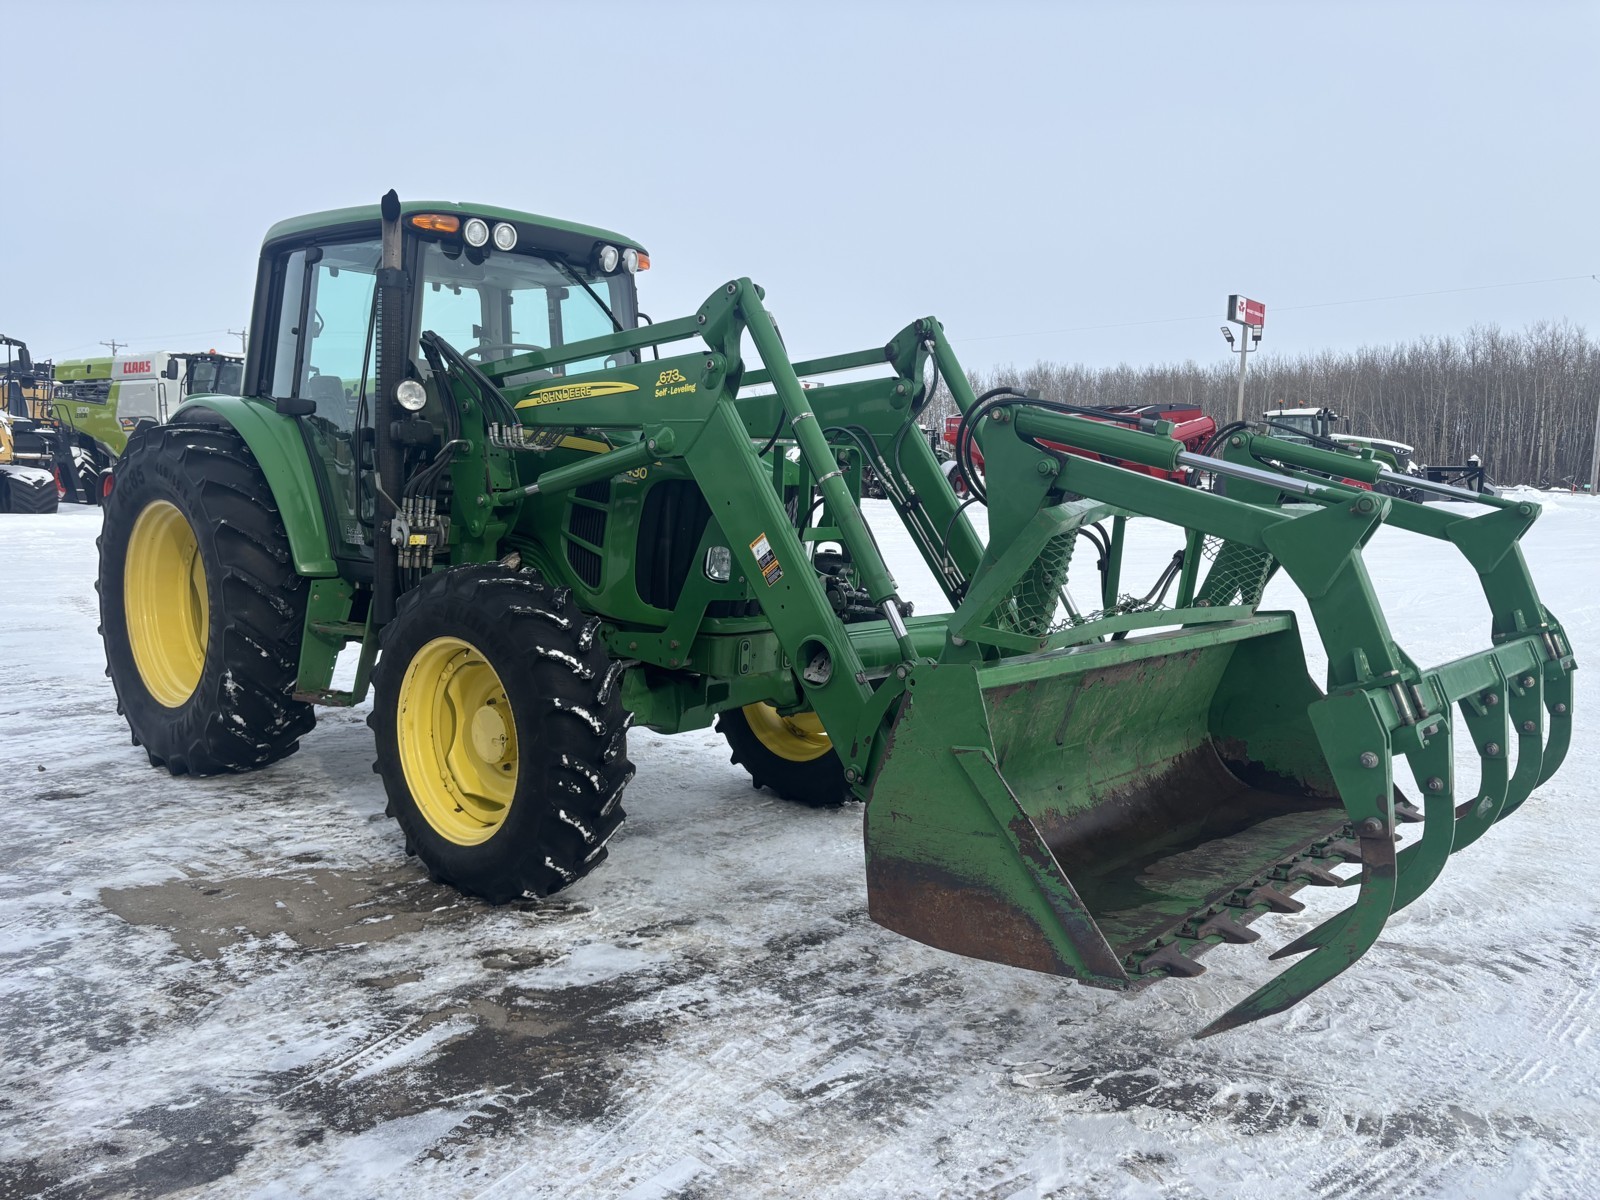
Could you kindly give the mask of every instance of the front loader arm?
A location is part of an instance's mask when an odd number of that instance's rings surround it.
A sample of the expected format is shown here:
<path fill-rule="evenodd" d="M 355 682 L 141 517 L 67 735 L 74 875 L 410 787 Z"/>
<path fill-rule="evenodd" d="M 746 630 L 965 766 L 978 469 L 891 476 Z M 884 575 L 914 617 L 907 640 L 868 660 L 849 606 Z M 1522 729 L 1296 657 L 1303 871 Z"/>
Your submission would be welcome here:
<path fill-rule="evenodd" d="M 1210 1034 L 1279 1011 L 1341 972 L 1370 948 L 1389 915 L 1422 893 L 1454 852 L 1519 805 L 1558 763 L 1570 732 L 1570 647 L 1536 596 L 1518 545 L 1531 505 L 1464 519 L 1339 482 L 1381 480 L 1378 461 L 1242 435 L 1216 460 L 1191 454 L 1161 421 L 1130 429 L 1017 397 L 979 402 L 936 320 L 913 321 L 882 349 L 791 363 L 754 285 L 739 279 L 713 294 L 694 316 L 498 363 L 501 379 L 648 346 L 699 341 L 691 352 L 507 388 L 523 427 L 598 431 L 609 448 L 581 464 L 523 463 L 523 485 L 492 498 L 499 505 L 670 461 L 682 464 L 701 491 L 778 642 L 795 685 L 779 700 L 816 711 L 866 807 L 869 907 L 878 922 L 937 946 L 1122 988 L 1201 971 L 1194 957 L 1221 942 L 1252 940 L 1256 915 L 1293 909 L 1292 891 L 1308 882 L 1339 884 L 1328 864 L 1361 863 L 1356 904 L 1281 952 L 1316 951 L 1205 1030 Z M 1456 544 L 1475 566 L 1494 614 L 1494 649 L 1424 671 L 1397 645 L 1368 579 L 1362 549 L 1384 521 Z M 931 366 L 948 386 L 985 455 L 990 540 L 980 540 L 915 425 Z M 906 626 L 893 578 L 849 484 L 870 468 L 956 611 Z M 1156 519 L 1184 531 L 1175 605 L 1160 591 L 1135 600 L 1119 588 L 1123 542 L 1133 519 Z M 1305 593 L 1330 663 L 1327 696 L 1309 681 L 1291 616 L 1254 612 L 1272 572 L 1281 570 Z M 844 545 L 879 621 L 846 625 L 830 607 L 807 547 L 823 535 Z M 1084 537 L 1098 550 L 1102 609 L 1082 615 L 1065 596 L 1075 548 Z M 1458 738 L 1470 738 L 1484 763 L 1482 795 L 1457 803 L 1450 755 Z M 814 525 L 783 507 L 787 461 L 823 515 Z M 799 380 L 883 363 L 882 378 L 804 389 Z M 1420 814 L 1395 789 L 1393 758 L 1407 757 L 1425 804 Z M 1228 478 L 1226 495 L 1172 482 L 1194 469 Z M 1395 854 L 1397 821 L 1421 817 L 1424 836 Z M 1510 738 L 1519 737 L 1517 770 L 1505 768 Z M 747 366 L 746 339 L 762 360 Z"/>

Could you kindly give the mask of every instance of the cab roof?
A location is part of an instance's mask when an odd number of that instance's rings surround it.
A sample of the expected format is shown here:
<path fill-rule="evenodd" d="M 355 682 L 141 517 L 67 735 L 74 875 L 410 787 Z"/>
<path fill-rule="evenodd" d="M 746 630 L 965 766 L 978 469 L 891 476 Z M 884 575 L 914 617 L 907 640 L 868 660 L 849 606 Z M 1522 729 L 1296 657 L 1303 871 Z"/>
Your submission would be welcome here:
<path fill-rule="evenodd" d="M 491 221 L 500 220 L 535 226 L 560 234 L 587 238 L 646 253 L 645 247 L 635 240 L 601 228 L 494 206 L 450 201 L 406 201 L 401 204 L 402 216 L 427 212 L 443 213 L 462 217 L 479 216 Z M 279 221 L 270 228 L 264 240 L 265 244 L 326 229 L 342 228 L 380 222 L 380 205 L 374 204 L 320 211 Z"/>

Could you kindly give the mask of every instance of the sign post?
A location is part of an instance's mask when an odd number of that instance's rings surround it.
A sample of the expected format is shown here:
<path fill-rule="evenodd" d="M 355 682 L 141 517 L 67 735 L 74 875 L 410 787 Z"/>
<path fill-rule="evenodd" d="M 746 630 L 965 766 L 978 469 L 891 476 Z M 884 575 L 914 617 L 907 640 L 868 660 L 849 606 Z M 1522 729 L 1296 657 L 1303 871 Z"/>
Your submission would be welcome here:
<path fill-rule="evenodd" d="M 1238 385 L 1234 416 L 1234 422 L 1242 422 L 1244 418 L 1244 403 L 1247 354 L 1258 348 L 1261 339 L 1265 316 L 1265 304 L 1235 293 L 1228 297 L 1227 321 L 1244 327 L 1236 351 L 1239 356 Z M 1223 326 L 1223 335 L 1232 348 L 1235 339 L 1227 326 Z"/>

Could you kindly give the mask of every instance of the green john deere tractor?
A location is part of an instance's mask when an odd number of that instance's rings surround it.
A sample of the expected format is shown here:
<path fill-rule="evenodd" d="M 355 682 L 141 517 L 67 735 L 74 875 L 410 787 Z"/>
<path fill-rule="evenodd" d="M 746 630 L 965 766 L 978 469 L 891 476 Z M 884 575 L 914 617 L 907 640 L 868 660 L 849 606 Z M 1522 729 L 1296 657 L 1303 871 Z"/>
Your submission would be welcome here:
<path fill-rule="evenodd" d="M 373 687 L 377 769 L 408 846 L 436 878 L 494 902 L 557 891 L 595 868 L 623 817 L 631 722 L 669 733 L 717 725 L 754 781 L 808 805 L 863 800 L 869 912 L 883 926 L 949 951 L 1124 989 L 1198 972 L 1213 945 L 1254 940 L 1256 916 L 1299 909 L 1302 885 L 1357 883 L 1351 906 L 1279 953 L 1311 953 L 1203 1031 L 1212 1033 L 1284 1009 L 1349 966 L 1446 865 L 1553 774 L 1570 741 L 1573 661 L 1563 630 L 1537 597 L 1518 544 L 1538 507 L 1464 492 L 1472 507 L 1424 507 L 1336 481 L 1382 482 L 1387 472 L 1369 451 L 1343 453 L 1236 430 L 1210 458 L 1189 452 L 1161 419 L 1078 408 L 1005 389 L 975 397 L 938 321 L 920 318 L 870 349 L 792 363 L 755 284 L 735 279 L 682 319 L 642 324 L 634 286 L 645 248 L 602 230 L 476 205 L 400 203 L 392 192 L 377 206 L 314 214 L 272 228 L 261 258 L 243 396 L 193 396 L 167 424 L 132 436 L 106 506 L 99 589 L 110 674 L 137 743 L 173 774 L 248 771 L 293 753 L 320 705 L 355 705 Z M 1491 648 L 1424 670 L 1395 641 L 1370 588 L 1361 549 L 1383 522 L 1456 545 L 1476 570 L 1493 616 Z M 868 528 L 858 496 L 869 470 L 954 611 L 913 616 Z M 941 379 L 964 414 L 955 447 L 975 496 L 959 501 L 916 422 Z M 1123 588 L 1124 547 L 1133 521 L 1166 522 L 1183 544 L 1156 589 Z M 1326 692 L 1309 679 L 1294 615 L 1256 607 L 1274 572 L 1305 593 L 1329 662 Z M 1118 461 L 1227 480 L 1226 494 L 1122 468 Z M 1458 746 L 1482 760 L 1480 787 L 1461 795 L 1453 768 Z M 335 657 L 360 646 L 353 687 L 333 687 Z M 1399 759 L 1407 760 L 1420 806 L 1400 792 Z M 989 517 L 981 538 L 965 508 L 981 500 Z M 1421 831 L 1397 848 L 1397 824 L 1411 819 Z M 799 378 L 851 375 L 809 391 Z"/>

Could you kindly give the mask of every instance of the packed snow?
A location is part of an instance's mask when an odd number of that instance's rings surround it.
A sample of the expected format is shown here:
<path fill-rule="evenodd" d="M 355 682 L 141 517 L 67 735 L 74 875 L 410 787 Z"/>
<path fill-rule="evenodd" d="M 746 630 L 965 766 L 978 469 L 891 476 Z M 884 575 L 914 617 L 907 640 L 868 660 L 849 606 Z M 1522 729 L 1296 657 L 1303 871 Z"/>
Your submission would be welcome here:
<path fill-rule="evenodd" d="M 116 713 L 96 630 L 96 510 L 67 506 L 51 517 L 0 516 L 0 802 L 9 816 L 0 861 L 0 1014 L 6 1081 L 0 1092 L 0 1196 L 747 1197 L 1224 1200 L 1402 1196 L 1520 1198 L 1600 1195 L 1600 1044 L 1594 987 L 1600 971 L 1600 818 L 1591 672 L 1578 673 L 1577 734 L 1565 767 L 1514 816 L 1458 857 L 1356 967 L 1288 1013 L 1201 1043 L 1189 1035 L 1277 971 L 1267 953 L 1337 911 L 1350 893 L 1308 888 L 1306 913 L 1260 921 L 1261 943 L 1212 951 L 1205 976 L 1122 995 L 941 953 L 885 932 L 866 919 L 859 806 L 813 812 L 752 789 L 715 734 L 633 735 L 629 818 L 601 870 L 555 899 L 491 908 L 429 883 L 386 816 L 364 710 L 325 710 L 298 755 L 253 776 L 176 780 L 150 768 Z M 1486 611 L 1465 561 L 1442 545 L 1384 529 L 1366 554 L 1398 641 L 1424 664 L 1487 647 Z M 1592 660 L 1600 634 L 1600 500 L 1537 495 L 1547 510 L 1523 543 L 1546 602 L 1566 623 L 1580 661 Z M 941 606 L 882 505 L 868 507 L 918 611 Z M 1150 537 L 1128 558 L 1126 581 L 1154 580 L 1173 547 Z M 1292 589 L 1275 581 L 1264 605 L 1300 608 Z"/>

